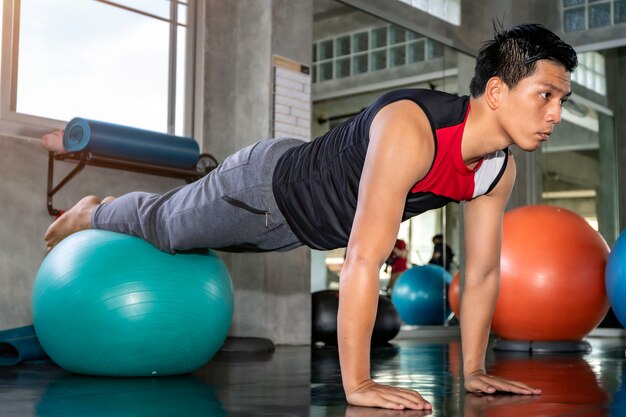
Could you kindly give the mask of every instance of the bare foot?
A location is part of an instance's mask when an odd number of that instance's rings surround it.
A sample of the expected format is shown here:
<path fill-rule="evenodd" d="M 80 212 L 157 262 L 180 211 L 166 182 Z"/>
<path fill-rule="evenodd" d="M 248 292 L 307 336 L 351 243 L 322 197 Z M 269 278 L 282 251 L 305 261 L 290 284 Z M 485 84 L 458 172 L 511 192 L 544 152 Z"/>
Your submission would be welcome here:
<path fill-rule="evenodd" d="M 51 224 L 44 235 L 44 239 L 46 243 L 47 251 L 49 251 L 62 240 L 69 235 L 79 231 L 91 228 L 91 214 L 94 208 L 101 203 L 100 199 L 95 196 L 87 196 L 80 200 L 76 205 L 59 217 L 56 221 Z M 112 201 L 113 197 L 107 197 L 111 199 L 106 202 Z"/>

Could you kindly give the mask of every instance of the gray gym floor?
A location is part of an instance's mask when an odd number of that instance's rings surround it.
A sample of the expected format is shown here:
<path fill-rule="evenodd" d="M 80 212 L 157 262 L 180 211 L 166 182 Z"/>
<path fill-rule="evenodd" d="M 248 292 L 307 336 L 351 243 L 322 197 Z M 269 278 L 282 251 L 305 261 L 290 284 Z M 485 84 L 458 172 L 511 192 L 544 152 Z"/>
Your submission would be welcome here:
<path fill-rule="evenodd" d="M 431 338 L 399 338 L 386 346 L 372 349 L 372 370 L 377 381 L 418 389 L 434 406 L 431 414 L 420 412 L 398 412 L 347 406 L 342 391 L 336 347 L 278 346 L 273 354 L 220 353 L 206 366 L 193 374 L 176 377 L 147 379 L 99 378 L 69 374 L 48 362 L 30 363 L 11 368 L 0 368 L 0 416 L 82 416 L 347 416 L 487 416 L 626 416 L 626 389 L 624 376 L 626 340 L 618 337 L 589 337 L 593 352 L 583 355 L 497 355 L 490 350 L 488 356 L 489 369 L 496 374 L 526 381 L 543 389 L 543 395 L 532 397 L 502 395 L 481 397 L 466 394 L 462 388 L 460 346 L 458 334 Z"/>

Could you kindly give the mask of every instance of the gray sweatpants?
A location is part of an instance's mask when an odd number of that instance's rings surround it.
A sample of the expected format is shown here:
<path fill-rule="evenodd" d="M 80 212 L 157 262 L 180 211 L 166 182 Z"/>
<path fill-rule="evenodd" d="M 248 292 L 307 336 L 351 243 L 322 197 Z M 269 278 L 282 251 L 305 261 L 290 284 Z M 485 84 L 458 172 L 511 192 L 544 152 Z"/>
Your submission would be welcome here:
<path fill-rule="evenodd" d="M 92 213 L 92 227 L 112 231 L 140 237 L 162 250 L 170 253 L 201 248 L 210 248 L 228 251 L 243 252 L 286 251 L 302 245 L 292 231 L 276 205 L 272 189 L 272 174 L 277 161 L 286 149 L 304 143 L 298 139 L 282 138 L 261 141 L 247 147 L 226 158 L 216 169 L 197 181 L 161 195 L 142 192 L 135 192 L 124 195 L 109 203 L 99 205 Z"/>

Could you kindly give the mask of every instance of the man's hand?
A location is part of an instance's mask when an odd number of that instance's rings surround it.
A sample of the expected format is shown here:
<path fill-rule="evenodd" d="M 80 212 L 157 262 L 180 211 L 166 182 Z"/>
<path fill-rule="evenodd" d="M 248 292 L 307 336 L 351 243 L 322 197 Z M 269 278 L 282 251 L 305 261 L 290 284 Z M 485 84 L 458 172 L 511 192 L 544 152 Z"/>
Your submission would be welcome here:
<path fill-rule="evenodd" d="M 479 394 L 493 394 L 497 392 L 506 392 L 525 395 L 534 395 L 541 394 L 541 389 L 533 388 L 523 383 L 509 380 L 495 376 L 489 375 L 482 370 L 477 370 L 465 377 L 465 387 L 468 392 Z"/>
<path fill-rule="evenodd" d="M 376 407 L 398 410 L 410 409 L 415 410 L 432 410 L 432 405 L 421 396 L 418 392 L 413 390 L 378 384 L 371 380 L 367 380 L 346 395 L 348 403 L 355 406 Z"/>

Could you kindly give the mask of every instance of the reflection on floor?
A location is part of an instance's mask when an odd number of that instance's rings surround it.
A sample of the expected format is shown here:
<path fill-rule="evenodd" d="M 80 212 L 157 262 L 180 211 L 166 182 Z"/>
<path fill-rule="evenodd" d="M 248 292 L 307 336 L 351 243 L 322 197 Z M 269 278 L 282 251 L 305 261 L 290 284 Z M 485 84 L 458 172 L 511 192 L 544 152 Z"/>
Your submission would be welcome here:
<path fill-rule="evenodd" d="M 32 363 L 13 368 L 0 368 L 0 416 L 242 416 L 344 416 L 348 417 L 373 416 L 423 416 L 424 412 L 391 413 L 384 410 L 348 407 L 343 396 L 336 348 L 280 347 L 272 354 L 257 355 L 243 354 L 220 354 L 207 366 L 194 374 L 168 378 L 124 379 L 85 377 L 66 373 L 50 363 Z M 488 360 L 490 371 L 495 374 L 523 381 L 543 389 L 543 395 L 532 397 L 502 395 L 481 397 L 466 394 L 462 388 L 460 343 L 456 337 L 421 340 L 398 340 L 387 346 L 373 349 L 372 371 L 377 381 L 418 389 L 434 406 L 431 416 L 545 416 L 626 416 L 626 381 L 624 377 L 626 340 L 615 338 L 589 338 L 593 351 L 588 355 L 528 356 L 496 355 L 490 350 Z"/>

